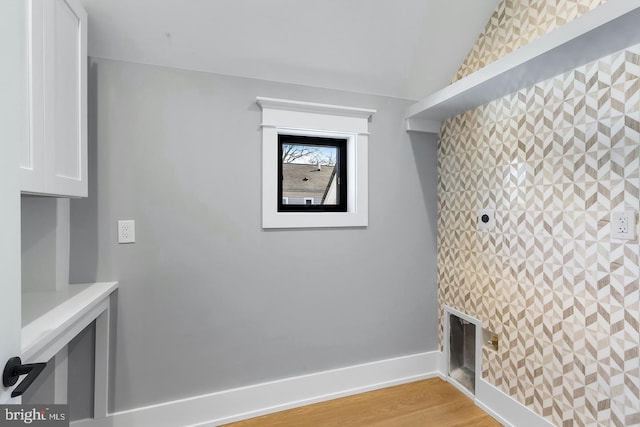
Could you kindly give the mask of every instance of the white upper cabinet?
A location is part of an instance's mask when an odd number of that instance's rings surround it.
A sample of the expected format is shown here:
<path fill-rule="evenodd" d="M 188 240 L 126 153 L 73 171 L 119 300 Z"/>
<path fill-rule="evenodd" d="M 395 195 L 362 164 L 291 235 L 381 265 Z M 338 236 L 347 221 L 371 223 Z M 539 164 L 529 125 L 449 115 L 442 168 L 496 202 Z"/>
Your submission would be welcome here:
<path fill-rule="evenodd" d="M 87 169 L 87 16 L 78 0 L 29 0 L 29 118 L 28 137 L 21 151 L 20 167 L 23 193 L 40 194 L 67 197 L 84 197 L 88 196 Z"/>

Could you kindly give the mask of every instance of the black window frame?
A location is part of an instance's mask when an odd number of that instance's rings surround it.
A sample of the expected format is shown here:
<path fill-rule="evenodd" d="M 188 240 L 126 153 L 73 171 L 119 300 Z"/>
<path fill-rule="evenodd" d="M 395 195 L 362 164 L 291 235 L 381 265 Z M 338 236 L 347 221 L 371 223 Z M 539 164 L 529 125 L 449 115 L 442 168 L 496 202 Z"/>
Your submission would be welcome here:
<path fill-rule="evenodd" d="M 278 169 L 277 212 L 347 212 L 348 181 L 347 178 L 347 146 L 348 140 L 344 138 L 338 138 L 311 136 L 278 134 Z M 335 170 L 337 180 L 337 204 L 333 205 L 329 205 L 283 204 L 283 173 L 282 169 L 283 165 L 282 157 L 283 153 L 283 146 L 291 144 L 315 146 L 332 147 L 336 148 L 337 152 Z"/>

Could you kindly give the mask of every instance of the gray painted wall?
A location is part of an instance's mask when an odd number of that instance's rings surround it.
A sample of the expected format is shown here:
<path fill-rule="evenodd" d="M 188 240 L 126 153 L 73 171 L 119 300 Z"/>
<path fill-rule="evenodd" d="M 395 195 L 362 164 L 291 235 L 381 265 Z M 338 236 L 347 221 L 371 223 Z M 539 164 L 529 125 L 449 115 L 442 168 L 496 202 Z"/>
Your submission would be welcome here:
<path fill-rule="evenodd" d="M 52 404 L 55 400 L 55 357 L 47 361 L 47 365 L 40 375 L 39 375 L 25 392 L 22 397 L 22 404 L 28 405 L 45 404 Z"/>
<path fill-rule="evenodd" d="M 98 59 L 90 66 L 90 198 L 71 202 L 71 283 L 119 279 L 118 320 L 114 368 L 113 408 L 117 411 L 261 382 L 437 349 L 436 226 L 436 144 L 423 136 L 409 136 L 403 129 L 403 114 L 410 101 Z M 370 225 L 367 229 L 291 230 L 267 231 L 261 230 L 261 111 L 255 103 L 256 95 L 378 109 L 370 125 Z M 116 220 L 135 219 L 137 243 L 125 246 L 116 244 Z M 71 377 L 70 389 L 80 390 L 85 378 Z M 320 266 L 330 271 L 326 276 L 307 274 Z M 70 357 L 82 350 L 75 346 Z"/>
<path fill-rule="evenodd" d="M 57 217 L 56 198 L 21 196 L 21 248 L 22 270 L 22 291 L 31 291 L 56 290 L 56 283 L 57 267 L 56 263 Z"/>
<path fill-rule="evenodd" d="M 70 208 L 70 199 L 45 197 L 21 196 L 21 234 L 22 288 L 23 292 L 62 290 L 67 288 L 69 282 Z"/>
<path fill-rule="evenodd" d="M 68 345 L 68 361 L 69 367 L 68 400 L 70 417 L 72 421 L 93 417 L 93 392 L 94 388 L 93 375 L 95 366 L 94 361 L 95 323 L 92 323 L 74 338 Z"/>

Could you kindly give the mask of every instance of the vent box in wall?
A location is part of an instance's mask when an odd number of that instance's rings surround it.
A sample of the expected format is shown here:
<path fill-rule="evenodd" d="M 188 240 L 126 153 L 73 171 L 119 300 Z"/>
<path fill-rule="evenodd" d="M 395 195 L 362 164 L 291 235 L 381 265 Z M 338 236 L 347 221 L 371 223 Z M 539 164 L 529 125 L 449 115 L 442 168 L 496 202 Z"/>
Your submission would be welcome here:
<path fill-rule="evenodd" d="M 448 367 L 447 373 L 450 381 L 459 388 L 471 395 L 475 395 L 475 390 L 477 374 L 480 370 L 480 363 L 481 357 L 479 352 L 480 346 L 478 335 L 481 330 L 479 319 L 478 320 L 445 306 L 446 335 L 447 339 L 445 344 Z"/>

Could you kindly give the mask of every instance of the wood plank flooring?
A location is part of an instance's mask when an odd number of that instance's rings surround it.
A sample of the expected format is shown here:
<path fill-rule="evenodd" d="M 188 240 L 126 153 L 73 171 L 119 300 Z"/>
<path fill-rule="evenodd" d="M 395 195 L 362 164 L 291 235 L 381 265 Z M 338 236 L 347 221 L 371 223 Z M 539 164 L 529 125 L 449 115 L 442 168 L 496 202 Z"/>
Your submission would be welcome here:
<path fill-rule="evenodd" d="M 337 427 L 356 426 L 379 427 L 421 427 L 425 426 L 444 427 L 485 427 L 502 426 L 498 422 L 474 404 L 474 402 L 453 386 L 439 378 L 433 378 L 306 406 L 226 425 L 229 427 L 285 427 L 289 426 L 320 427 Z"/>

